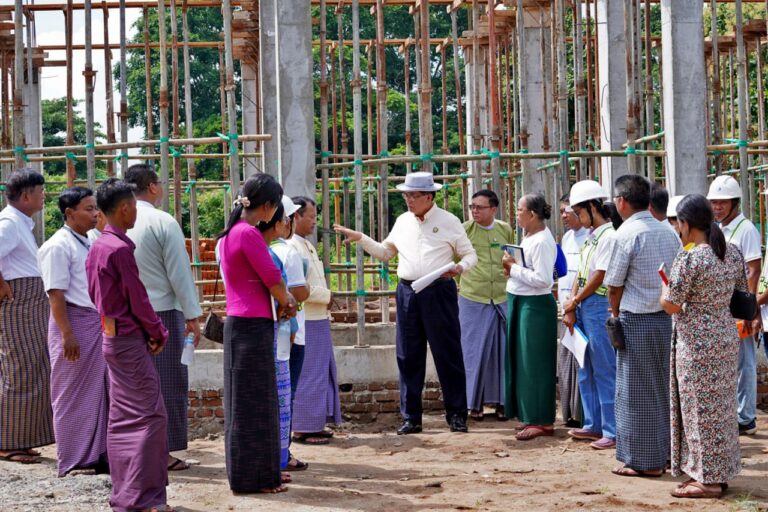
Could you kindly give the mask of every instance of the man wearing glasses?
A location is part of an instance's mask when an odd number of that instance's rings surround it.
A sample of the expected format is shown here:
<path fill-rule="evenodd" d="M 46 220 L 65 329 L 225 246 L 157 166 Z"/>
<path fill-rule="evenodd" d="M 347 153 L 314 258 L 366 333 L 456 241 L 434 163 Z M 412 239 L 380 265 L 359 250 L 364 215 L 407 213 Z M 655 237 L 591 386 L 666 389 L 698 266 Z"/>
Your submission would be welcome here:
<path fill-rule="evenodd" d="M 507 281 L 500 263 L 503 256 L 502 245 L 514 243 L 514 232 L 508 223 L 495 219 L 499 202 L 497 195 L 491 190 L 483 189 L 473 194 L 470 206 L 472 220 L 464 222 L 464 229 L 477 254 L 478 262 L 472 269 L 461 276 L 459 299 L 459 318 L 461 326 L 461 340 L 466 376 L 467 399 L 471 419 L 483 421 L 483 410 L 485 405 L 495 406 L 495 414 L 498 420 L 507 420 L 504 411 L 504 375 L 506 335 L 506 287 Z"/>
<path fill-rule="evenodd" d="M 461 349 L 461 327 L 459 321 L 457 286 L 452 278 L 467 271 L 477 263 L 477 255 L 458 218 L 435 205 L 435 192 L 441 189 L 441 185 L 435 184 L 431 172 L 415 172 L 407 175 L 404 184 L 397 185 L 397 189 L 403 192 L 409 210 L 398 217 L 389 235 L 381 244 L 362 233 L 339 225 L 333 226 L 336 232 L 347 237 L 345 243 L 358 242 L 366 252 L 383 261 L 399 256 L 398 271 L 399 282 L 396 293 L 397 315 L 397 359 L 400 375 L 400 397 L 401 411 L 404 421 L 397 434 L 409 434 L 422 432 L 422 397 L 426 368 L 427 340 L 430 346 L 443 393 L 447 421 L 452 432 L 467 432 L 466 420 L 467 408 L 464 367 Z M 457 259 L 461 260 L 427 288 L 417 294 L 411 286 L 414 281 L 442 267 L 452 263 Z"/>

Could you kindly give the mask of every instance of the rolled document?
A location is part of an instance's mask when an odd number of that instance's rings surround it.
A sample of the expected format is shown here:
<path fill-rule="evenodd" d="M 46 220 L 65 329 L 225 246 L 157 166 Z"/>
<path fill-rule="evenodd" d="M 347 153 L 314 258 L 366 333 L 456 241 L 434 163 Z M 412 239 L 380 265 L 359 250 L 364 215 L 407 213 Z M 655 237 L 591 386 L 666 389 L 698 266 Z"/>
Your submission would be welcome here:
<path fill-rule="evenodd" d="M 443 274 L 454 269 L 455 265 L 454 263 L 450 263 L 445 265 L 414 281 L 411 286 L 415 293 L 419 293 L 429 286 L 437 279 Z"/>

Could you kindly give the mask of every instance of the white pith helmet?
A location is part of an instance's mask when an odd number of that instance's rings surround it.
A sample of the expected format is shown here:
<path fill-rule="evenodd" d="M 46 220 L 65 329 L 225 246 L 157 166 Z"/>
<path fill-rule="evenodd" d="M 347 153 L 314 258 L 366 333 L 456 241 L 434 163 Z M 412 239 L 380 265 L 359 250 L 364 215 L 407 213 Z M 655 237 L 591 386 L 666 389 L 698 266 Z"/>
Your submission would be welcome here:
<path fill-rule="evenodd" d="M 677 195 L 670 198 L 668 205 L 666 216 L 676 218 L 677 216 L 676 208 L 685 196 L 683 195 Z"/>
<path fill-rule="evenodd" d="M 284 208 L 284 216 L 289 217 L 299 209 L 300 209 L 300 206 L 293 203 L 292 199 L 288 195 L 283 195 L 281 199 L 282 204 Z"/>
<path fill-rule="evenodd" d="M 576 205 L 583 202 L 595 199 L 608 199 L 609 197 L 608 193 L 596 182 L 591 180 L 583 180 L 574 184 L 571 188 L 569 196 L 569 201 L 571 205 Z"/>
<path fill-rule="evenodd" d="M 718 200 L 741 199 L 742 195 L 741 188 L 737 180 L 730 176 L 722 175 L 714 179 L 710 186 L 707 197 L 708 200 Z"/>

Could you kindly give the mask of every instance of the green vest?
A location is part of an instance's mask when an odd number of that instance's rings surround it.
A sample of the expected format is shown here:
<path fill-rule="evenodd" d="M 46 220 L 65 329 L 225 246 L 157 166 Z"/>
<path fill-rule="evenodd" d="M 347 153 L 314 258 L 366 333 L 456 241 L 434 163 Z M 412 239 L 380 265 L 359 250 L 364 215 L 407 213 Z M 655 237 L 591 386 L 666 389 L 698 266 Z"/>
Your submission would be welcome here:
<path fill-rule="evenodd" d="M 492 301 L 498 303 L 506 301 L 506 289 L 507 279 L 504 275 L 502 263 L 503 251 L 501 245 L 514 243 L 514 233 L 510 225 L 502 221 L 496 220 L 492 229 L 488 230 L 483 228 L 473 221 L 468 221 L 463 224 L 468 237 L 477 253 L 478 263 L 467 272 L 461 275 L 460 282 L 460 295 L 466 299 L 481 303 L 488 304 Z"/>

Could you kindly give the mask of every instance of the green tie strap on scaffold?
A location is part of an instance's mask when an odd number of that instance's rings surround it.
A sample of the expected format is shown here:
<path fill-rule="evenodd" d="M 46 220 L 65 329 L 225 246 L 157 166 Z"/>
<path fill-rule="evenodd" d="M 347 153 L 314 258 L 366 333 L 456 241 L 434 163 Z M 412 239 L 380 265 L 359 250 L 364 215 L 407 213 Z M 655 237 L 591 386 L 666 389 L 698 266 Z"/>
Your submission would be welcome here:
<path fill-rule="evenodd" d="M 66 159 L 73 161 L 75 163 L 79 162 L 78 161 L 77 156 L 72 152 L 66 152 L 65 155 Z"/>
<path fill-rule="evenodd" d="M 432 160 L 433 158 L 433 154 L 431 153 L 427 153 L 425 154 L 419 155 L 421 162 L 432 162 L 433 168 L 435 171 L 439 171 L 436 163 Z M 414 163 L 412 167 L 414 169 L 418 169 L 419 164 L 415 163 Z"/>
<path fill-rule="evenodd" d="M 352 161 L 354 167 L 355 166 L 362 166 L 364 165 L 364 161 L 361 159 L 357 159 Z"/>
<path fill-rule="evenodd" d="M 711 151 L 711 153 L 714 157 L 718 157 L 723 155 L 723 151 L 719 150 L 715 150 Z"/>
<path fill-rule="evenodd" d="M 196 184 L 198 182 L 195 180 L 190 180 L 185 188 L 185 192 L 188 193 L 189 193 Z"/>
<path fill-rule="evenodd" d="M 519 150 L 519 154 L 529 154 L 529 150 L 526 148 L 522 148 Z"/>
<path fill-rule="evenodd" d="M 365 190 L 366 192 L 371 193 L 375 192 L 376 190 L 373 186 L 369 185 Z"/>
<path fill-rule="evenodd" d="M 96 146 L 94 143 L 88 143 L 84 146 L 86 150 L 91 149 L 95 150 Z"/>
<path fill-rule="evenodd" d="M 725 139 L 725 142 L 729 144 L 734 144 L 739 148 L 744 148 L 748 147 L 749 142 L 748 140 L 738 139 Z"/>
<path fill-rule="evenodd" d="M 181 152 L 177 150 L 174 146 L 169 146 L 169 151 L 172 157 L 175 158 L 179 158 L 182 156 Z"/>
<path fill-rule="evenodd" d="M 354 178 L 350 176 L 345 176 L 341 178 L 341 179 L 343 183 L 349 183 L 354 181 Z"/>
<path fill-rule="evenodd" d="M 357 297 L 366 297 L 368 294 L 369 293 L 365 290 L 357 290 L 356 289 L 355 294 Z"/>
<path fill-rule="evenodd" d="M 503 178 L 508 178 L 509 176 L 509 175 L 508 171 L 501 171 L 500 173 L 500 177 Z"/>
<path fill-rule="evenodd" d="M 624 152 L 624 153 L 626 156 L 638 154 L 636 148 L 632 147 L 627 147 Z"/>
<path fill-rule="evenodd" d="M 196 258 L 195 258 L 193 262 L 192 261 L 191 266 L 196 267 L 201 267 L 202 265 L 200 261 Z"/>
<path fill-rule="evenodd" d="M 126 158 L 127 159 L 129 155 L 128 154 L 127 152 L 121 152 L 115 156 L 113 160 L 116 162 L 119 162 L 122 158 Z"/>
<path fill-rule="evenodd" d="M 483 184 L 491 184 L 492 182 L 491 178 L 487 178 L 483 179 Z"/>
<path fill-rule="evenodd" d="M 0 185 L 0 192 L 4 192 L 6 189 L 5 185 Z"/>
<path fill-rule="evenodd" d="M 230 184 L 226 184 L 223 186 L 223 190 L 226 192 L 230 192 L 231 188 Z"/>
<path fill-rule="evenodd" d="M 381 158 L 386 158 L 391 156 L 389 152 L 385 150 L 383 151 L 382 151 L 377 155 Z"/>
<path fill-rule="evenodd" d="M 568 158 L 569 156 L 569 151 L 567 150 L 562 150 L 559 152 L 559 156 L 562 158 Z"/>
<path fill-rule="evenodd" d="M 332 273 L 332 269 L 328 268 L 324 268 L 324 273 L 327 275 Z"/>
<path fill-rule="evenodd" d="M 392 280 L 389 274 L 389 271 L 387 265 L 386 267 L 383 263 L 380 265 L 379 274 L 382 281 L 386 281 L 387 283 L 392 284 Z"/>
<path fill-rule="evenodd" d="M 230 152 L 230 156 L 237 156 L 237 149 L 238 133 L 231 133 L 227 135 L 217 131 L 217 135 L 223 140 L 229 142 Z"/>
<path fill-rule="evenodd" d="M 332 156 L 332 152 L 328 151 L 321 151 L 320 150 L 319 155 L 321 159 L 329 158 Z"/>
<path fill-rule="evenodd" d="M 465 181 L 470 178 L 470 174 L 468 173 L 461 173 L 459 176 L 461 179 Z"/>
<path fill-rule="evenodd" d="M 22 158 L 25 162 L 29 162 L 29 157 L 26 155 L 25 148 L 21 146 L 16 146 L 18 147 L 14 147 L 14 152 L 18 154 L 21 154 Z"/>

